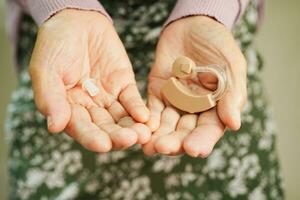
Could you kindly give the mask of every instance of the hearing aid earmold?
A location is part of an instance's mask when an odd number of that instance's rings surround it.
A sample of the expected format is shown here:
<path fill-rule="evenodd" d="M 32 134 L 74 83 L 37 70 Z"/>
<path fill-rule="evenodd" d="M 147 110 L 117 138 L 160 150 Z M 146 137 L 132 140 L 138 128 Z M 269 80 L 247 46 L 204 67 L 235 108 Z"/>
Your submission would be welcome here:
<path fill-rule="evenodd" d="M 227 86 L 227 78 L 225 70 L 217 65 L 197 66 L 190 58 L 186 57 L 179 57 L 174 61 L 172 68 L 173 73 L 175 77 L 169 78 L 163 86 L 161 91 L 165 98 L 175 107 L 181 110 L 189 113 L 193 113 L 202 112 L 216 106 L 217 101 L 218 101 L 226 90 Z M 218 87 L 214 92 L 207 94 L 198 94 L 193 91 L 189 88 L 183 85 L 177 78 L 181 79 L 185 79 L 193 75 L 195 73 L 211 73 L 215 75 L 218 79 Z"/>

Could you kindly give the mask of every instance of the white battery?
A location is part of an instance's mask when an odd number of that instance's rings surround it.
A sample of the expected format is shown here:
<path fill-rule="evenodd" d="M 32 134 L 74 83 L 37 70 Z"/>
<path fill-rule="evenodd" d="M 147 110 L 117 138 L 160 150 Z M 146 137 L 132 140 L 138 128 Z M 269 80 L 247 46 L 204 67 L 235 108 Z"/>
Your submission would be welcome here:
<path fill-rule="evenodd" d="M 95 96 L 99 93 L 100 90 L 99 89 L 96 84 L 96 81 L 92 79 L 85 79 L 82 83 L 82 88 L 88 92 L 90 96 L 94 97 Z"/>

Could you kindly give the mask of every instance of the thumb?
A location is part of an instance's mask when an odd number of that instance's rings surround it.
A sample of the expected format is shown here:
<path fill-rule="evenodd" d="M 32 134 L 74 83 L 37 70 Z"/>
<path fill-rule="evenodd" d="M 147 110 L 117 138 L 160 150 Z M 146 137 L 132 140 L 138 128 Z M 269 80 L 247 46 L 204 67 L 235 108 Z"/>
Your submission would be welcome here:
<path fill-rule="evenodd" d="M 230 92 L 228 92 L 220 99 L 217 105 L 217 111 L 219 116 L 221 120 L 224 124 L 227 127 L 235 131 L 236 131 L 240 128 L 241 124 L 241 110 L 243 102 L 243 100 L 238 98 L 236 98 L 234 94 Z"/>
<path fill-rule="evenodd" d="M 43 115 L 47 117 L 47 124 L 49 132 L 56 133 L 64 130 L 68 123 L 70 119 L 71 115 L 71 108 L 66 96 L 65 86 L 61 77 L 52 69 L 47 69 L 40 66 L 30 66 L 29 71 L 32 80 L 32 84 L 34 95 L 35 103 L 38 109 Z"/>
<path fill-rule="evenodd" d="M 240 74 L 233 78 L 232 84 L 229 84 L 229 87 L 224 95 L 219 101 L 217 107 L 217 111 L 220 118 L 223 123 L 229 128 L 235 131 L 236 131 L 240 128 L 241 124 L 241 113 L 244 106 L 247 100 L 247 86 L 246 81 L 247 83 L 246 73 L 240 73 Z"/>

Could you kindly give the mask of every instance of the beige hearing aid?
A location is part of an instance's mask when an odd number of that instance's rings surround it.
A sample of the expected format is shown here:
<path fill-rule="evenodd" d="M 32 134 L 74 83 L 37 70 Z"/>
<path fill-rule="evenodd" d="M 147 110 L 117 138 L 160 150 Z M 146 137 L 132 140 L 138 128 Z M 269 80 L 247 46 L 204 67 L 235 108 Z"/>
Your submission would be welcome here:
<path fill-rule="evenodd" d="M 198 66 L 188 57 L 180 57 L 173 62 L 172 70 L 175 77 L 172 77 L 166 81 L 162 88 L 162 93 L 167 100 L 175 107 L 183 111 L 190 113 L 195 113 L 204 111 L 216 106 L 216 102 L 220 99 L 222 95 L 225 91 L 227 87 L 227 77 L 224 69 L 216 65 Z M 218 88 L 211 93 L 207 94 L 198 94 L 193 91 L 189 88 L 183 85 L 178 79 L 185 79 L 191 76 L 196 73 L 211 73 L 215 75 L 218 79 Z"/>

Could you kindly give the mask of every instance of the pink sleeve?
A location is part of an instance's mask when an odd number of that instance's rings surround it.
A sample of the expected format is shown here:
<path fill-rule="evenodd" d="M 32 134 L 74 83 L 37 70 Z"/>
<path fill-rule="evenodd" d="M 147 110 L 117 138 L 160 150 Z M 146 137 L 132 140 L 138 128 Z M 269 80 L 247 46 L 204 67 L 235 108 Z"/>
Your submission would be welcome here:
<path fill-rule="evenodd" d="M 231 29 L 237 21 L 241 16 L 245 9 L 247 5 L 249 0 L 178 0 L 171 14 L 165 24 L 165 26 L 176 20 L 189 16 L 198 15 L 205 15 L 211 17 L 215 19 L 226 26 L 227 28 Z"/>
<path fill-rule="evenodd" d="M 98 1 L 99 0 L 20 0 L 23 5 L 23 6 L 27 12 L 29 12 L 35 21 L 39 26 L 57 12 L 66 8 L 72 8 L 86 10 L 90 10 L 97 11 L 109 18 L 111 21 L 111 19 L 102 6 Z"/>

